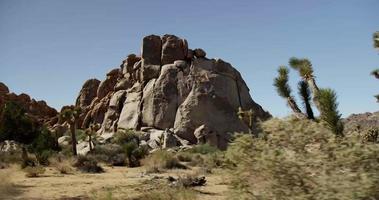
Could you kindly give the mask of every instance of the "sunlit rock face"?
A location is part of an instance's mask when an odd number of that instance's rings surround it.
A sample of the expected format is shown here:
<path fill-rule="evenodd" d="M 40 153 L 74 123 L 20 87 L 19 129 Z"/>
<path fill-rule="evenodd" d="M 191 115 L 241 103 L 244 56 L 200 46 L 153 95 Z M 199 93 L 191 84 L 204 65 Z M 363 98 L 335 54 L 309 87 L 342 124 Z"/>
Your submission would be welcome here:
<path fill-rule="evenodd" d="M 262 107 L 253 101 L 248 88 L 240 73 L 229 63 L 220 59 L 210 59 L 206 57 L 206 52 L 198 47 L 194 50 L 189 49 L 187 41 L 174 35 L 159 36 L 155 35 L 150 35 L 143 38 L 140 56 L 131 53 L 121 64 L 119 69 L 113 69 L 107 74 L 106 79 L 100 82 L 91 79 L 84 84 L 77 101 L 77 105 L 82 107 L 83 113 L 82 127 L 86 128 L 92 123 L 98 123 L 102 125 L 99 134 L 114 133 L 122 129 L 146 130 L 150 129 L 167 131 L 165 135 L 169 135 L 186 144 L 194 144 L 207 142 L 224 150 L 234 132 L 249 132 L 248 126 L 238 118 L 237 113 L 238 109 L 248 110 L 252 109 L 254 114 L 254 120 L 264 120 L 269 118 L 270 114 L 262 109 Z"/>

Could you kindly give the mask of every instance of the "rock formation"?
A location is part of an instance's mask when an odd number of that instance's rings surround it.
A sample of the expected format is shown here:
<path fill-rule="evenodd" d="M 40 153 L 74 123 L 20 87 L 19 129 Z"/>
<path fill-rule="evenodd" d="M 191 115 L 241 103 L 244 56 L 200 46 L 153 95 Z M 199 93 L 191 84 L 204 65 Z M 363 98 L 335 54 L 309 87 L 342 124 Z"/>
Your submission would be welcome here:
<path fill-rule="evenodd" d="M 161 36 L 151 35 L 145 37 L 142 42 L 141 57 L 131 53 L 122 63 L 118 69 L 111 70 L 107 75 L 105 80 L 100 83 L 95 79 L 91 79 L 85 82 L 76 103 L 83 111 L 82 127 L 86 128 L 92 123 L 102 124 L 98 134 L 114 133 L 118 130 L 127 129 L 146 130 L 150 128 L 170 133 L 164 130 L 172 130 L 172 134 L 162 134 L 165 135 L 174 136 L 183 143 L 196 144 L 200 142 L 208 142 L 222 149 L 226 147 L 231 135 L 235 132 L 248 132 L 250 127 L 238 118 L 237 113 L 239 106 L 244 110 L 252 109 L 255 121 L 268 119 L 271 115 L 262 109 L 250 96 L 249 90 L 240 73 L 228 63 L 220 59 L 208 59 L 204 50 L 199 48 L 192 50 L 188 48 L 188 44 L 186 40 L 173 35 L 167 35 Z"/>
<path fill-rule="evenodd" d="M 4 83 L 0 82 L 0 112 L 6 103 L 11 101 L 16 103 L 20 105 L 26 112 L 29 115 L 34 119 L 42 123 L 55 124 L 57 121 L 57 111 L 53 108 L 49 107 L 46 102 L 42 100 L 38 101 L 32 98 L 28 95 L 24 93 L 22 93 L 18 95 L 14 93 L 10 93 L 10 92 L 8 88 Z"/>

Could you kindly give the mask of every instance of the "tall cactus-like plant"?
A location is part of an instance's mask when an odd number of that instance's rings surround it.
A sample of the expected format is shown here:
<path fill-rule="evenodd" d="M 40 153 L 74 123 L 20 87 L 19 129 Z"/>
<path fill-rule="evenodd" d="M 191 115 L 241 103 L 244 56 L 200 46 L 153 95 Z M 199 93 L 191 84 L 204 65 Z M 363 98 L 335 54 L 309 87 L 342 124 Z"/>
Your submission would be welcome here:
<path fill-rule="evenodd" d="M 314 114 L 311 105 L 311 93 L 308 85 L 306 81 L 303 80 L 298 83 L 298 88 L 299 92 L 298 92 L 301 97 L 303 101 L 304 106 L 307 114 L 308 119 L 314 119 Z"/>
<path fill-rule="evenodd" d="M 374 33 L 373 36 L 374 48 L 379 49 L 379 31 L 378 31 Z M 373 71 L 372 70 L 371 75 L 372 75 L 376 78 L 379 79 L 379 69 L 377 69 Z M 377 100 L 378 103 L 379 101 L 379 94 L 374 96 Z"/>
<path fill-rule="evenodd" d="M 379 31 L 378 31 L 373 34 L 374 48 L 379 48 Z"/>
<path fill-rule="evenodd" d="M 79 117 L 81 112 L 80 107 L 70 106 L 62 110 L 62 111 L 60 114 L 60 121 L 62 122 L 66 122 L 70 125 L 71 139 L 73 155 L 77 156 L 77 151 L 76 144 L 77 146 L 76 134 L 76 130 L 78 126 Z"/>
<path fill-rule="evenodd" d="M 303 114 L 297 106 L 296 103 L 291 95 L 291 90 L 288 84 L 288 73 L 289 71 L 287 67 L 280 67 L 278 71 L 279 75 L 278 77 L 274 79 L 274 85 L 277 89 L 278 94 L 283 97 L 287 98 L 288 103 L 295 113 L 299 118 L 305 118 L 301 116 L 304 116 L 310 119 L 315 119 L 310 101 L 313 94 L 312 100 L 314 104 L 320 113 L 320 119 L 325 122 L 332 131 L 338 136 L 343 136 L 343 124 L 341 121 L 341 116 L 338 111 L 338 106 L 336 93 L 330 89 L 319 89 L 317 85 L 314 77 L 314 73 L 311 62 L 307 59 L 301 58 L 303 59 L 292 57 L 289 62 L 290 66 L 298 72 L 302 79 L 298 85 L 299 93 L 304 103 L 305 108 L 307 115 Z"/>
<path fill-rule="evenodd" d="M 341 114 L 339 114 L 338 107 L 337 96 L 335 92 L 331 89 L 327 88 L 328 89 L 320 89 L 318 96 L 319 96 L 319 100 L 321 108 L 320 113 L 321 113 L 320 117 L 328 126 L 337 136 L 343 136 L 343 125 L 341 121 Z"/>
<path fill-rule="evenodd" d="M 308 59 L 304 58 L 300 58 L 292 57 L 291 59 L 290 57 L 289 63 L 292 68 L 298 71 L 300 75 L 303 79 L 305 81 L 309 84 L 308 85 L 312 91 L 313 95 L 313 101 L 318 110 L 320 110 L 320 104 L 318 100 L 318 95 L 319 89 L 316 83 L 315 78 L 313 74 L 313 68 L 311 63 Z"/>
<path fill-rule="evenodd" d="M 294 113 L 296 117 L 301 118 L 306 118 L 305 114 L 300 110 L 295 100 L 291 94 L 291 89 L 288 83 L 288 77 L 289 69 L 285 66 L 280 66 L 278 70 L 278 78 L 277 76 L 274 80 L 274 85 L 276 88 L 279 95 L 280 96 L 286 99 L 287 101 L 288 106 L 291 108 Z"/>

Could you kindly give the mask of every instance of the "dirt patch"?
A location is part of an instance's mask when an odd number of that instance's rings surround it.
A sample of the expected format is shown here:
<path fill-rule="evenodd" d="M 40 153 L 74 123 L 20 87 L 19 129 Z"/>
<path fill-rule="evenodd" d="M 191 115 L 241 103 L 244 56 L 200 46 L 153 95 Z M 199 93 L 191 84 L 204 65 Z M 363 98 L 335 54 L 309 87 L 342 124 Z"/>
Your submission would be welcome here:
<path fill-rule="evenodd" d="M 100 174 L 88 174 L 76 172 L 67 175 L 60 174 L 55 168 L 47 167 L 45 172 L 41 177 L 33 178 L 29 178 L 25 177 L 25 173 L 18 166 L 12 166 L 9 168 L 0 170 L 0 176 L 5 177 L 9 177 L 5 186 L 0 188 L 6 189 L 8 195 L 6 199 L 29 200 L 48 200 L 52 199 L 67 200 L 102 199 L 135 199 L 142 194 L 152 189 L 153 179 L 159 177 L 163 180 L 169 176 L 179 176 L 188 173 L 193 173 L 194 169 L 190 170 L 169 170 L 163 173 L 155 174 L 145 174 L 145 169 L 142 167 L 137 168 L 117 167 L 104 167 L 105 172 Z M 206 175 L 207 183 L 205 186 L 193 188 L 198 194 L 199 199 L 226 199 L 227 186 L 224 182 L 223 177 L 219 174 Z"/>

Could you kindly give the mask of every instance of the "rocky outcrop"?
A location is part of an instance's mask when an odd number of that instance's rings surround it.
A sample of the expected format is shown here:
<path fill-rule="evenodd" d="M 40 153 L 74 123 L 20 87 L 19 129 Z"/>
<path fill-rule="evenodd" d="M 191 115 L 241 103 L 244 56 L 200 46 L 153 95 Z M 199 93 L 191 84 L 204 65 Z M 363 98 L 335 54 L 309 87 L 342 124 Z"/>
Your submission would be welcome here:
<path fill-rule="evenodd" d="M 4 106 L 7 102 L 14 102 L 16 103 L 24 109 L 28 115 L 29 115 L 34 119 L 42 123 L 49 123 L 50 121 L 55 119 L 58 113 L 55 109 L 49 106 L 48 106 L 46 102 L 42 100 L 38 101 L 32 98 L 28 95 L 24 93 L 22 93 L 18 95 L 14 93 L 10 93 L 8 88 L 5 84 L 0 82 L 0 113 Z"/>
<path fill-rule="evenodd" d="M 97 92 L 100 82 L 99 80 L 95 79 L 89 79 L 83 84 L 82 89 L 81 89 L 76 101 L 76 106 L 78 106 L 82 108 L 89 106 L 94 98 L 97 96 Z"/>
<path fill-rule="evenodd" d="M 0 82 L 0 95 L 4 95 L 9 93 L 9 89 L 8 88 L 4 83 Z"/>
<path fill-rule="evenodd" d="M 108 73 L 106 79 L 99 84 L 96 94 L 79 96 L 78 99 L 84 99 L 82 105 L 87 105 L 83 128 L 87 127 L 92 123 L 99 123 L 103 125 L 98 134 L 111 135 L 119 130 L 132 129 L 140 130 L 150 136 L 149 141 L 145 141 L 152 147 L 162 145 L 170 147 L 180 144 L 186 144 L 209 143 L 222 149 L 226 147 L 232 135 L 236 132 L 247 132 L 255 127 L 250 127 L 237 117 L 237 112 L 240 107 L 243 111 L 253 109 L 255 121 L 268 119 L 270 115 L 251 99 L 250 92 L 240 73 L 231 64 L 219 59 L 207 59 L 205 50 L 198 48 L 194 50 L 189 49 L 187 41 L 173 35 L 167 35 L 161 36 L 151 35 L 145 37 L 142 42 L 141 57 L 131 54 L 123 61 L 119 68 Z M 158 139 L 152 133 L 158 133 L 164 138 L 163 144 L 159 144 Z M 92 102 L 88 103 L 85 99 L 92 97 Z M 157 130 L 152 132 L 146 130 Z"/>
<path fill-rule="evenodd" d="M 353 114 L 344 119 L 343 118 L 344 126 L 344 131 L 347 135 L 348 134 L 355 131 L 362 132 L 366 131 L 372 128 L 378 128 L 379 126 L 379 111 L 371 113 L 369 112 L 357 114 Z"/>

